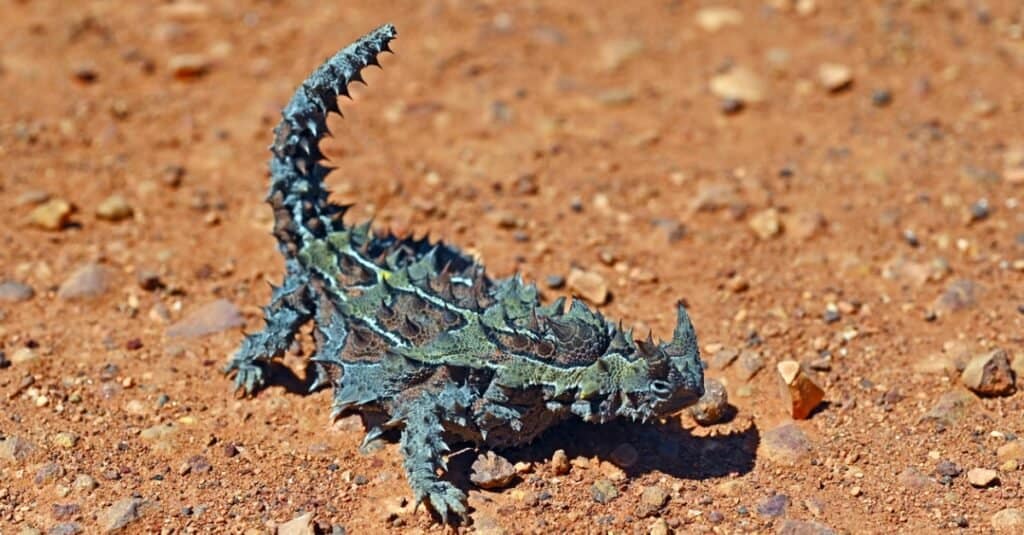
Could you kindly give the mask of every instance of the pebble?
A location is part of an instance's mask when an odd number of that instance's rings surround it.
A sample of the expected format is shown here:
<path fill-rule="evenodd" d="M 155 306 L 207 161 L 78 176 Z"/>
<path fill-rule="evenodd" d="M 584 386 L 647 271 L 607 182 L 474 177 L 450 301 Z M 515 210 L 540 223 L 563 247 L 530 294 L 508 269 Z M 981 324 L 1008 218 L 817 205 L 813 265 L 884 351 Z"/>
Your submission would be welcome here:
<path fill-rule="evenodd" d="M 591 496 L 597 503 L 606 504 L 618 497 L 619 491 L 613 482 L 605 478 L 600 478 L 591 486 Z"/>
<path fill-rule="evenodd" d="M 516 478 L 517 474 L 514 466 L 505 458 L 496 454 L 492 451 L 489 451 L 485 454 L 481 454 L 472 465 L 470 479 L 474 484 L 481 488 L 488 489 L 493 489 L 502 488 L 508 485 Z"/>
<path fill-rule="evenodd" d="M 47 535 L 76 535 L 83 532 L 81 525 L 75 522 L 57 523 L 47 531 Z M 24 529 L 20 534 L 26 535 Z M 32 531 L 28 533 L 37 533 Z"/>
<path fill-rule="evenodd" d="M 976 357 L 969 362 L 961 374 L 961 381 L 970 390 L 982 396 L 988 397 L 1001 396 L 1007 396 L 1015 392 L 1015 373 L 1011 367 L 1008 352 L 1002 349 L 996 349 L 988 353 Z"/>
<path fill-rule="evenodd" d="M 818 79 L 821 86 L 833 93 L 842 91 L 850 87 L 853 81 L 853 74 L 851 69 L 846 65 L 834 63 L 824 63 L 819 66 L 818 73 Z"/>
<path fill-rule="evenodd" d="M 116 502 L 99 514 L 97 520 L 103 531 L 108 532 L 118 531 L 125 528 L 142 517 L 142 510 L 145 504 L 141 499 L 134 498 L 126 498 Z"/>
<path fill-rule="evenodd" d="M 636 515 L 641 518 L 652 516 L 658 513 L 667 503 L 669 499 L 669 495 L 667 491 L 660 486 L 654 485 L 645 487 L 642 492 L 640 500 L 636 510 Z"/>
<path fill-rule="evenodd" d="M 810 210 L 801 210 L 786 216 L 783 221 L 783 227 L 788 235 L 800 240 L 809 240 L 820 234 L 827 226 L 827 221 L 825 217 L 821 212 Z"/>
<path fill-rule="evenodd" d="M 836 531 L 824 524 L 813 521 L 805 521 L 793 519 L 786 519 L 778 529 L 777 535 L 837 535 Z"/>
<path fill-rule="evenodd" d="M 33 288 L 23 283 L 15 281 L 5 281 L 0 284 L 0 301 L 10 302 L 14 303 L 27 301 L 36 295 Z"/>
<path fill-rule="evenodd" d="M 991 208 L 988 200 L 983 198 L 971 204 L 965 218 L 965 222 L 969 224 L 985 220 L 991 215 Z"/>
<path fill-rule="evenodd" d="M 73 433 L 64 431 L 55 434 L 51 439 L 51 441 L 54 445 L 64 449 L 71 449 L 75 447 L 79 439 L 79 437 Z"/>
<path fill-rule="evenodd" d="M 723 28 L 742 24 L 743 20 L 743 16 L 742 12 L 732 8 L 721 6 L 710 6 L 699 9 L 694 17 L 697 25 L 704 30 L 710 32 L 716 32 Z"/>
<path fill-rule="evenodd" d="M 1007 508 L 999 511 L 990 517 L 990 523 L 994 531 L 998 533 L 1007 533 L 1018 534 L 1024 532 L 1024 510 L 1015 508 Z"/>
<path fill-rule="evenodd" d="M 666 520 L 662 518 L 657 518 L 652 524 L 649 530 L 649 535 L 670 535 L 671 531 Z"/>
<path fill-rule="evenodd" d="M 926 488 L 935 484 L 935 480 L 922 473 L 921 471 L 914 467 L 908 467 L 898 475 L 897 480 L 902 487 L 913 490 L 918 490 Z"/>
<path fill-rule="evenodd" d="M 173 436 L 178 430 L 177 426 L 169 423 L 161 423 L 142 430 L 139 434 L 140 438 L 147 440 L 159 440 Z"/>
<path fill-rule="evenodd" d="M 1010 184 L 1024 184 L 1024 145 L 1018 145 L 1009 147 L 1004 154 L 1003 178 Z"/>
<path fill-rule="evenodd" d="M 738 361 L 737 375 L 740 380 L 744 381 L 748 381 L 756 375 L 765 366 L 764 361 L 759 352 L 751 349 L 745 349 L 739 354 Z"/>
<path fill-rule="evenodd" d="M 112 275 L 109 269 L 96 263 L 88 263 L 75 270 L 60 286 L 57 293 L 58 297 L 65 300 L 87 299 L 101 296 L 109 290 Z"/>
<path fill-rule="evenodd" d="M 924 415 L 923 420 L 931 421 L 948 426 L 953 425 L 962 420 L 970 408 L 972 408 L 977 402 L 976 398 L 970 392 L 960 389 L 956 389 L 943 394 L 933 407 Z"/>
<path fill-rule="evenodd" d="M 959 279 L 950 283 L 944 291 L 937 299 L 933 307 L 938 314 L 943 314 L 961 311 L 972 307 L 976 304 L 978 295 L 980 291 L 978 284 L 969 279 Z"/>
<path fill-rule="evenodd" d="M 751 217 L 748 223 L 750 227 L 758 238 L 762 240 L 768 240 L 774 238 L 782 233 L 782 223 L 778 211 L 774 208 L 770 208 L 758 212 Z"/>
<path fill-rule="evenodd" d="M 54 519 L 61 521 L 66 520 L 70 520 L 78 516 L 81 512 L 81 506 L 76 503 L 70 503 L 68 504 L 53 504 L 52 509 Z"/>
<path fill-rule="evenodd" d="M 63 476 L 65 472 L 63 467 L 59 464 L 54 462 L 49 462 L 40 466 L 36 472 L 33 481 L 38 487 L 55 481 Z"/>
<path fill-rule="evenodd" d="M 15 204 L 19 206 L 39 205 L 51 199 L 51 195 L 47 192 L 42 190 L 28 190 L 17 196 Z"/>
<path fill-rule="evenodd" d="M 277 526 L 277 535 L 315 535 L 316 529 L 314 524 L 312 512 L 307 512 Z"/>
<path fill-rule="evenodd" d="M 196 338 L 220 332 L 245 325 L 240 310 L 232 303 L 222 298 L 200 307 L 178 322 L 167 328 L 166 335 L 171 338 Z"/>
<path fill-rule="evenodd" d="M 887 107 L 892 102 L 892 92 L 886 89 L 877 89 L 872 92 L 871 99 L 873 105 L 877 107 Z"/>
<path fill-rule="evenodd" d="M 168 68 L 175 77 L 182 80 L 187 80 L 197 78 L 207 73 L 210 67 L 210 61 L 204 54 L 179 54 L 171 57 L 168 61 Z"/>
<path fill-rule="evenodd" d="M 595 305 L 599 306 L 607 303 L 609 296 L 609 292 L 607 282 L 600 274 L 579 269 L 573 267 L 568 276 L 567 282 L 571 290 L 577 293 L 584 299 Z"/>
<path fill-rule="evenodd" d="M 53 198 L 35 207 L 29 214 L 29 222 L 35 226 L 45 230 L 62 230 L 70 221 L 71 216 L 74 210 L 73 206 L 66 200 L 58 198 Z"/>
<path fill-rule="evenodd" d="M 0 440 L 0 460 L 4 460 L 15 463 L 19 463 L 29 457 L 36 449 L 35 445 L 28 441 L 16 436 L 7 436 L 4 440 Z"/>
<path fill-rule="evenodd" d="M 972 486 L 979 488 L 983 488 L 991 486 L 997 483 L 999 479 L 997 471 L 995 470 L 983 468 L 972 468 L 967 473 L 967 479 Z"/>
<path fill-rule="evenodd" d="M 954 462 L 947 460 L 941 460 L 936 466 L 936 473 L 945 478 L 953 478 L 957 477 L 962 473 L 962 469 Z"/>
<path fill-rule="evenodd" d="M 564 449 L 558 449 L 552 454 L 551 465 L 552 469 L 556 475 L 564 475 L 570 473 L 571 465 Z"/>
<path fill-rule="evenodd" d="M 795 419 L 805 419 L 809 417 L 816 407 L 820 404 L 824 397 L 824 392 L 802 369 L 798 361 L 791 360 L 785 360 L 777 363 L 777 370 L 783 382 L 784 387 L 783 394 L 783 399 L 787 400 L 789 414 Z"/>
<path fill-rule="evenodd" d="M 124 197 L 118 194 L 115 194 L 108 197 L 97 206 L 95 213 L 98 218 L 109 221 L 115 222 L 130 218 L 134 213 L 133 208 Z"/>
<path fill-rule="evenodd" d="M 24 364 L 38 360 L 39 356 L 38 352 L 29 347 L 20 347 L 14 351 L 10 357 L 10 362 L 15 365 Z"/>
<path fill-rule="evenodd" d="M 705 377 L 704 386 L 704 395 L 692 406 L 688 409 L 691 415 L 701 426 L 708 426 L 716 424 L 722 421 L 728 416 L 730 408 L 726 389 L 724 385 L 717 379 Z"/>
<path fill-rule="evenodd" d="M 775 494 L 760 502 L 757 506 L 757 510 L 758 514 L 768 517 L 779 517 L 784 515 L 791 499 L 785 494 Z"/>
<path fill-rule="evenodd" d="M 722 99 L 733 100 L 742 103 L 755 103 L 764 101 L 766 97 L 765 85 L 759 76 L 750 69 L 743 67 L 734 67 L 727 72 L 712 77 L 709 83 L 709 88 L 712 94 Z"/>
<path fill-rule="evenodd" d="M 764 433 L 759 447 L 764 457 L 780 464 L 792 466 L 801 462 L 809 456 L 812 450 L 812 442 L 807 436 L 795 423 L 789 422 L 769 430 Z"/>
<path fill-rule="evenodd" d="M 621 443 L 610 453 L 610 460 L 616 465 L 623 468 L 628 468 L 634 466 L 639 459 L 639 454 L 635 447 L 628 443 Z"/>
<path fill-rule="evenodd" d="M 1017 439 L 1006 443 L 998 447 L 996 454 L 998 460 L 1002 462 L 1013 461 L 1024 462 L 1024 440 Z"/>
<path fill-rule="evenodd" d="M 79 492 L 88 493 L 98 487 L 97 481 L 90 475 L 82 473 L 77 475 L 72 484 L 73 489 Z"/>
<path fill-rule="evenodd" d="M 732 364 L 738 357 L 740 353 L 739 351 L 733 348 L 724 348 L 715 352 L 709 363 L 709 367 L 714 370 L 723 370 Z"/>
<path fill-rule="evenodd" d="M 566 283 L 566 278 L 560 275 L 555 274 L 553 275 L 549 275 L 545 278 L 545 282 L 548 288 L 553 289 L 560 289 L 564 287 Z"/>

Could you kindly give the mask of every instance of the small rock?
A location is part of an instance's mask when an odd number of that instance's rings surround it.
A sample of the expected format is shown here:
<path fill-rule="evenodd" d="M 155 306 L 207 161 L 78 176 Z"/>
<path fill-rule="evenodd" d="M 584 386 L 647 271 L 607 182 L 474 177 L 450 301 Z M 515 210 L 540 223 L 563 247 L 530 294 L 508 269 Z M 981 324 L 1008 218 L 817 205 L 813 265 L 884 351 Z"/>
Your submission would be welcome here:
<path fill-rule="evenodd" d="M 168 68 L 175 77 L 179 79 L 185 80 L 197 78 L 207 73 L 210 67 L 209 59 L 204 54 L 179 54 L 171 57 L 168 61 Z"/>
<path fill-rule="evenodd" d="M 133 208 L 123 196 L 115 194 L 102 201 L 97 207 L 95 213 L 98 218 L 114 222 L 123 220 L 131 217 L 134 212 Z"/>
<path fill-rule="evenodd" d="M 39 356 L 38 352 L 29 347 L 18 347 L 13 353 L 10 358 L 10 363 L 17 365 L 21 365 L 38 360 Z"/>
<path fill-rule="evenodd" d="M 489 451 L 485 454 L 481 454 L 472 465 L 472 472 L 469 479 L 476 485 L 481 488 L 488 489 L 495 489 L 505 487 L 515 479 L 516 475 L 515 467 L 506 459 L 496 454 L 492 451 Z"/>
<path fill-rule="evenodd" d="M 110 286 L 112 276 L 109 269 L 99 264 L 90 263 L 80 267 L 71 274 L 60 286 L 57 293 L 58 297 L 65 300 L 85 299 L 97 297 L 107 292 Z"/>
<path fill-rule="evenodd" d="M 97 520 L 103 531 L 108 533 L 118 531 L 123 529 L 139 519 L 142 515 L 142 511 L 144 504 L 142 500 L 135 498 L 126 498 L 115 503 L 99 514 Z"/>
<path fill-rule="evenodd" d="M 545 279 L 546 284 L 548 288 L 553 289 L 560 289 L 564 287 L 566 283 L 566 280 L 563 276 L 555 274 L 556 275 L 548 275 Z"/>
<path fill-rule="evenodd" d="M 793 360 L 786 360 L 778 363 L 777 370 L 783 382 L 783 398 L 787 401 L 788 411 L 794 419 L 806 419 L 821 402 L 824 397 L 824 391 L 804 373 L 799 363 Z"/>
<path fill-rule="evenodd" d="M 732 8 L 720 6 L 712 6 L 699 9 L 695 15 L 695 19 L 698 26 L 709 32 L 716 32 L 725 27 L 739 25 L 743 23 L 743 16 L 742 12 Z"/>
<path fill-rule="evenodd" d="M 971 360 L 961 374 L 961 382 L 972 391 L 982 396 L 990 397 L 997 396 L 1006 396 L 1014 393 L 1016 377 L 1014 372 L 1010 365 L 1008 353 L 1002 349 L 996 349 L 989 353 L 977 357 Z"/>
<path fill-rule="evenodd" d="M 33 206 L 41 204 L 51 199 L 51 195 L 47 192 L 42 190 L 28 190 L 17 196 L 15 204 L 19 206 Z"/>
<path fill-rule="evenodd" d="M 806 521 L 791 519 L 786 519 L 779 528 L 778 535 L 835 535 L 838 533 L 833 529 L 816 521 Z"/>
<path fill-rule="evenodd" d="M 16 436 L 8 436 L 5 440 L 0 440 L 0 459 L 15 463 L 19 463 L 29 457 L 36 449 L 33 444 Z"/>
<path fill-rule="evenodd" d="M 47 201 L 37 206 L 30 212 L 29 217 L 30 223 L 44 230 L 61 230 L 69 223 L 71 215 L 74 211 L 74 207 L 67 201 L 63 199 L 55 198 Z"/>
<path fill-rule="evenodd" d="M 953 425 L 960 421 L 965 416 L 969 409 L 977 403 L 976 397 L 966 390 L 958 389 L 944 394 L 922 419 L 948 426 Z"/>
<path fill-rule="evenodd" d="M 81 525 L 75 522 L 65 522 L 56 524 L 47 531 L 47 535 L 76 535 L 83 532 Z M 22 530 L 21 535 L 26 535 L 26 531 Z M 36 531 L 32 531 L 28 533 L 39 533 Z"/>
<path fill-rule="evenodd" d="M 71 503 L 67 504 L 53 504 L 53 518 L 59 521 L 70 520 L 78 516 L 81 512 L 81 508 L 79 504 L 75 503 Z"/>
<path fill-rule="evenodd" d="M 552 469 L 556 475 L 564 475 L 569 473 L 571 465 L 564 449 L 558 449 L 552 454 L 551 465 Z"/>
<path fill-rule="evenodd" d="M 654 485 L 645 487 L 641 495 L 640 502 L 636 510 L 637 517 L 643 518 L 655 515 L 665 506 L 669 499 L 669 495 L 667 491 L 659 486 Z"/>
<path fill-rule="evenodd" d="M 788 496 L 783 494 L 776 494 L 760 502 L 757 506 L 757 511 L 760 515 L 768 517 L 779 517 L 784 515 L 789 504 L 790 500 Z"/>
<path fill-rule="evenodd" d="M 936 301 L 933 307 L 937 313 L 942 314 L 956 312 L 970 308 L 976 304 L 980 288 L 974 281 L 967 279 L 959 279 L 952 282 L 940 296 Z"/>
<path fill-rule="evenodd" d="M 709 367 L 714 370 L 723 370 L 733 363 L 736 360 L 740 353 L 739 351 L 733 348 L 723 348 L 723 349 L 716 351 L 709 362 Z"/>
<path fill-rule="evenodd" d="M 72 484 L 73 489 L 79 492 L 88 493 L 98 487 L 98 484 L 92 476 L 83 473 L 77 475 Z"/>
<path fill-rule="evenodd" d="M 825 63 L 819 66 L 818 73 L 819 84 L 832 93 L 843 91 L 851 86 L 853 81 L 853 74 L 851 69 L 847 65 L 832 63 Z"/>
<path fill-rule="evenodd" d="M 70 432 L 62 431 L 64 432 L 59 432 L 53 436 L 51 440 L 53 444 L 64 449 L 70 449 L 74 448 L 78 441 L 78 436 Z"/>
<path fill-rule="evenodd" d="M 645 46 L 642 40 L 635 38 L 626 38 L 628 39 L 613 40 L 605 42 L 601 49 L 601 55 L 605 69 L 609 71 L 615 70 L 631 59 L 640 55 L 644 50 Z"/>
<path fill-rule="evenodd" d="M 599 306 L 604 304 L 608 301 L 609 293 L 607 282 L 600 274 L 579 269 L 573 267 L 568 276 L 567 283 L 572 290 L 577 293 L 583 298 L 593 304 Z"/>
<path fill-rule="evenodd" d="M 753 215 L 749 221 L 749 225 L 757 237 L 762 240 L 768 240 L 781 234 L 782 230 L 782 223 L 780 219 L 779 213 L 774 207 L 761 211 Z"/>
<path fill-rule="evenodd" d="M 5 281 L 0 284 L 0 301 L 13 302 L 21 302 L 26 301 L 34 297 L 34 291 L 32 287 L 22 283 L 14 281 Z"/>
<path fill-rule="evenodd" d="M 1024 462 L 1024 440 L 1020 439 L 1008 442 L 1000 446 L 997 450 L 997 459 L 1002 462 L 1011 461 L 1019 461 Z"/>
<path fill-rule="evenodd" d="M 652 524 L 649 530 L 648 535 L 670 535 L 671 532 L 667 522 L 664 518 L 657 518 Z"/>
<path fill-rule="evenodd" d="M 791 466 L 799 463 L 809 456 L 812 450 L 812 443 L 805 433 L 794 423 L 790 422 L 771 429 L 764 433 L 760 446 L 761 451 L 766 458 L 778 463 Z"/>
<path fill-rule="evenodd" d="M 994 531 L 998 533 L 1007 533 L 1018 534 L 1024 532 L 1024 510 L 1015 508 L 1007 508 L 999 511 L 991 517 L 990 523 Z"/>
<path fill-rule="evenodd" d="M 996 470 L 981 468 L 973 468 L 967 472 L 967 479 L 972 486 L 979 488 L 983 488 L 991 486 L 998 482 L 998 474 Z"/>
<path fill-rule="evenodd" d="M 886 107 L 891 103 L 892 99 L 892 95 L 891 91 L 884 89 L 877 89 L 873 91 L 871 96 L 872 104 L 877 107 Z"/>
<path fill-rule="evenodd" d="M 707 426 L 716 424 L 720 422 L 728 416 L 730 407 L 728 401 L 727 391 L 723 384 L 717 379 L 705 377 L 704 385 L 705 387 L 704 394 L 694 405 L 689 408 L 690 413 L 697 423 L 703 426 Z"/>
<path fill-rule="evenodd" d="M 953 478 L 957 477 L 962 473 L 962 469 L 954 462 L 947 460 L 941 460 L 936 466 L 936 473 L 945 478 Z"/>
<path fill-rule="evenodd" d="M 298 516 L 287 522 L 278 525 L 277 530 L 277 535 L 314 535 L 316 534 L 312 511 Z"/>
<path fill-rule="evenodd" d="M 177 426 L 169 423 L 164 423 L 162 424 L 158 424 L 142 430 L 139 434 L 140 438 L 147 440 L 159 440 L 173 436 L 178 430 Z"/>
<path fill-rule="evenodd" d="M 36 472 L 33 480 L 36 485 L 40 486 L 51 483 L 62 477 L 65 473 L 64 469 L 60 464 L 52 462 L 48 462 L 39 467 Z"/>
<path fill-rule="evenodd" d="M 628 443 L 619 444 L 611 453 L 610 456 L 611 461 L 616 465 L 620 467 L 627 468 L 632 467 L 639 459 L 639 454 L 635 447 Z"/>
<path fill-rule="evenodd" d="M 722 99 L 729 99 L 744 103 L 755 103 L 764 101 L 766 97 L 766 91 L 763 81 L 751 70 L 744 67 L 734 67 L 727 72 L 712 77 L 709 83 L 709 88 L 712 94 Z"/>
<path fill-rule="evenodd" d="M 911 490 L 918 490 L 926 488 L 935 484 L 935 480 L 927 476 L 915 467 L 908 467 L 899 474 L 897 479 L 901 486 Z"/>
<path fill-rule="evenodd" d="M 748 381 L 756 375 L 764 366 L 764 361 L 760 353 L 754 350 L 746 349 L 741 352 L 738 358 L 737 375 L 740 380 L 744 381 Z"/>
<path fill-rule="evenodd" d="M 827 222 L 823 214 L 817 211 L 802 210 L 788 215 L 783 220 L 783 227 L 788 235 L 800 240 L 809 240 L 813 238 L 823 231 L 827 227 Z"/>
<path fill-rule="evenodd" d="M 238 308 L 232 303 L 222 298 L 202 306 L 180 321 L 167 328 L 166 335 L 171 338 L 196 338 L 217 333 L 243 325 L 244 321 Z"/>
<path fill-rule="evenodd" d="M 619 491 L 613 482 L 605 478 L 600 478 L 595 482 L 591 488 L 591 496 L 597 503 L 606 504 L 618 497 Z"/>

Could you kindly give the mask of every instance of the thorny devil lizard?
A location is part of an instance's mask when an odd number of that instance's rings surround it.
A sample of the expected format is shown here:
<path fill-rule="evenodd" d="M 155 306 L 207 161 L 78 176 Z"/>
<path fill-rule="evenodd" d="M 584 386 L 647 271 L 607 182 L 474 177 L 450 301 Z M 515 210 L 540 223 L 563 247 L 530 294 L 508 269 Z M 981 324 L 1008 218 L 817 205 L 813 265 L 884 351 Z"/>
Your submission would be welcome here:
<path fill-rule="evenodd" d="M 284 283 L 273 290 L 270 304 L 264 308 L 266 328 L 247 337 L 225 369 L 235 373 L 236 387 L 251 393 L 265 382 L 268 362 L 288 349 L 302 324 L 314 321 L 313 388 L 332 385 L 334 417 L 351 410 L 382 423 L 369 428 L 367 441 L 390 429 L 400 430 L 400 447 L 406 474 L 417 504 L 427 501 L 446 523 L 451 515 L 466 516 L 465 493 L 438 476 L 450 444 L 468 442 L 499 448 L 529 443 L 544 430 L 573 415 L 587 422 L 602 423 L 618 417 L 647 420 L 677 412 L 703 395 L 703 371 L 693 326 L 682 303 L 671 343 L 638 340 L 575 298 L 566 311 L 564 297 L 542 306 L 536 286 L 524 284 L 518 276 L 492 281 L 481 265 L 456 248 L 441 243 L 375 234 L 368 223 L 349 227 L 342 222 L 347 207 L 329 203 L 324 178 L 331 170 L 323 164 L 318 142 L 327 132 L 327 113 L 339 111 L 337 100 L 368 65 L 374 65 L 396 35 L 395 27 L 385 24 L 337 53 L 311 74 L 284 108 L 271 150 L 269 202 L 275 213 L 274 234 L 287 263 Z"/>

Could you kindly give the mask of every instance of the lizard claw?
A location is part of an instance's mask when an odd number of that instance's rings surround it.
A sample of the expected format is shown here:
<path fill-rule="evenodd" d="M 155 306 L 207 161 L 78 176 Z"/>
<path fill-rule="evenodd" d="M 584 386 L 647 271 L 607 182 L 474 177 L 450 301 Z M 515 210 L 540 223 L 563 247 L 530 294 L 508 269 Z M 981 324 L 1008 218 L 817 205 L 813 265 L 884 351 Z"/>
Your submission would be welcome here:
<path fill-rule="evenodd" d="M 234 381 L 234 391 L 242 389 L 246 395 L 251 395 L 257 390 L 265 386 L 265 369 L 261 364 L 250 361 L 244 361 L 232 359 L 224 368 L 224 372 L 228 374 L 235 372 Z"/>

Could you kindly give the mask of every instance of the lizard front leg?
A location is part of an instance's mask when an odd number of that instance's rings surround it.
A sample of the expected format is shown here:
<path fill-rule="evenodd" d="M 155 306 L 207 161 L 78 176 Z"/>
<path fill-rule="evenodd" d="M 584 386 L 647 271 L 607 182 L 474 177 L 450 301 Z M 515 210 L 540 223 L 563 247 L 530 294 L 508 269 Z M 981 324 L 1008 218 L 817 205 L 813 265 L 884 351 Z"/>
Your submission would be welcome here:
<path fill-rule="evenodd" d="M 467 511 L 465 503 L 466 495 L 452 484 L 439 478 L 437 468 L 446 469 L 446 463 L 442 456 L 451 450 L 443 438 L 444 429 L 440 415 L 443 408 L 434 395 L 423 393 L 418 397 L 404 403 L 402 408 L 405 426 L 400 439 L 400 450 L 404 458 L 405 471 L 417 505 L 425 501 L 441 518 L 446 524 L 450 514 L 454 514 L 460 518 L 464 518 Z"/>
<path fill-rule="evenodd" d="M 308 299 L 306 281 L 297 267 L 288 270 L 282 286 L 274 288 L 271 301 L 264 309 L 265 326 L 263 330 L 246 336 L 240 348 L 224 368 L 225 373 L 237 372 L 235 376 L 235 389 L 242 388 L 248 394 L 265 385 L 266 364 L 274 358 L 281 355 L 290 347 L 299 328 L 312 317 L 313 311 Z"/>

